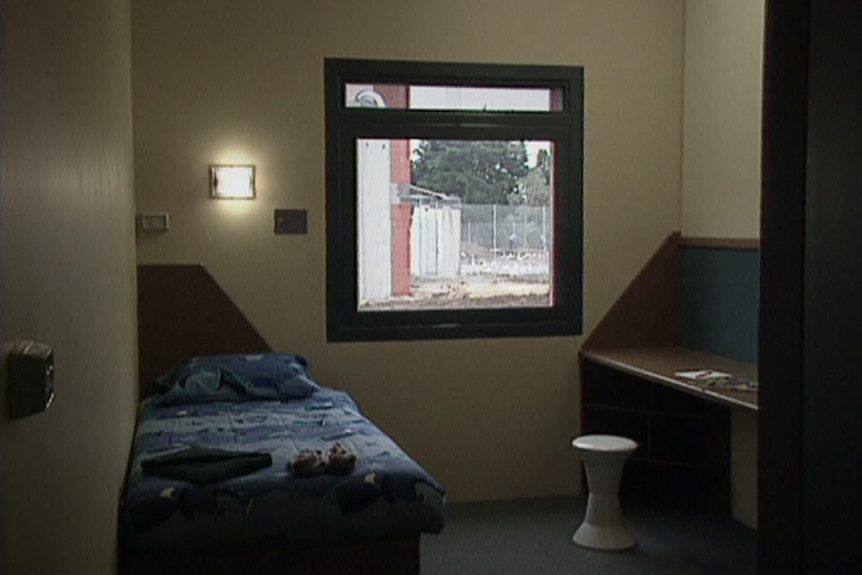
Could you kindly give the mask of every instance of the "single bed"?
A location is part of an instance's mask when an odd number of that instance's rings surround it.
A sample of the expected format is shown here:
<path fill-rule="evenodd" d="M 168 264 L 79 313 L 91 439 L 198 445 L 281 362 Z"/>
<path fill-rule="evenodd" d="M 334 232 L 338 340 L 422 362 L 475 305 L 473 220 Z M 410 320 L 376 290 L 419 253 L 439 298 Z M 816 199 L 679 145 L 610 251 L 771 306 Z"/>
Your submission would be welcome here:
<path fill-rule="evenodd" d="M 119 520 L 120 574 L 325 573 L 419 573 L 419 534 L 440 532 L 445 523 L 445 489 L 392 439 L 364 415 L 352 397 L 343 390 L 320 386 L 313 378 L 304 357 L 272 352 L 201 266 L 139 266 L 139 316 L 142 398 Z M 200 324 L 205 317 L 217 317 L 221 329 Z M 189 359 L 164 367 L 184 352 Z M 310 454 L 320 465 L 304 466 Z M 334 465 L 347 455 L 348 467 Z M 226 321 L 232 334 L 225 340 Z"/>

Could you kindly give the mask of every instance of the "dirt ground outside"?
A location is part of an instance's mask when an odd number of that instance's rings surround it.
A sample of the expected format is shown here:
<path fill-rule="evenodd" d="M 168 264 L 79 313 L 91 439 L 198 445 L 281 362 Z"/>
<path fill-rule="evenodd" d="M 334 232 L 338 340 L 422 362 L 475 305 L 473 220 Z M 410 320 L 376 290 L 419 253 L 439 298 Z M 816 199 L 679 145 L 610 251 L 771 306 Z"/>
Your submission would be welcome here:
<path fill-rule="evenodd" d="M 549 282 L 547 276 L 508 277 L 479 275 L 468 275 L 458 279 L 448 280 L 414 280 L 411 295 L 393 296 L 390 300 L 371 302 L 361 305 L 360 311 L 388 310 L 453 309 L 503 308 L 522 307 L 550 307 Z"/>

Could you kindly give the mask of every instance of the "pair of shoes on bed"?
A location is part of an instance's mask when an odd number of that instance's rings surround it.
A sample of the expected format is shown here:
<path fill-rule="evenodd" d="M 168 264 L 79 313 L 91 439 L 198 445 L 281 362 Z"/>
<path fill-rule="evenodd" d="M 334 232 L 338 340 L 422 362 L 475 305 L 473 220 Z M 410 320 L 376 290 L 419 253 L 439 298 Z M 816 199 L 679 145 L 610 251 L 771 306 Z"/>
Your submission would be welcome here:
<path fill-rule="evenodd" d="M 352 472 L 358 460 L 357 455 L 346 448 L 339 442 L 334 445 L 327 454 L 321 449 L 303 449 L 295 456 L 291 463 L 290 470 L 292 475 L 297 478 L 308 477 L 326 473 L 337 475 L 346 475 Z"/>
<path fill-rule="evenodd" d="M 356 454 L 348 450 L 338 441 L 331 449 L 329 453 L 329 459 L 327 467 L 327 471 L 332 474 L 339 475 L 346 475 L 352 472 L 356 466 L 357 460 L 358 459 Z"/>
<path fill-rule="evenodd" d="M 291 474 L 297 478 L 308 477 L 324 473 L 326 471 L 327 463 L 324 452 L 318 449 L 302 449 L 293 459 L 290 466 Z"/>

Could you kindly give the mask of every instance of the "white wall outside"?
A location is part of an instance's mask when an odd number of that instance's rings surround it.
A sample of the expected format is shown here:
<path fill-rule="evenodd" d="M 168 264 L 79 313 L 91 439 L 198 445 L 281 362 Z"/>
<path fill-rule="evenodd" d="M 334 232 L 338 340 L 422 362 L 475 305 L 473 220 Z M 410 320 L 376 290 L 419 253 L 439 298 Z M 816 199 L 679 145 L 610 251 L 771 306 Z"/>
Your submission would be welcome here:
<path fill-rule="evenodd" d="M 358 192 L 357 196 L 359 220 L 357 224 L 358 244 L 358 265 L 359 299 L 360 303 L 388 298 L 391 293 L 391 246 L 390 183 L 390 144 L 388 140 L 362 140 L 357 143 L 357 174 Z"/>
<path fill-rule="evenodd" d="M 444 205 L 421 205 L 415 207 L 411 225 L 411 265 L 413 277 L 420 278 L 454 279 L 459 276 L 460 268 L 461 212 L 460 208 Z"/>

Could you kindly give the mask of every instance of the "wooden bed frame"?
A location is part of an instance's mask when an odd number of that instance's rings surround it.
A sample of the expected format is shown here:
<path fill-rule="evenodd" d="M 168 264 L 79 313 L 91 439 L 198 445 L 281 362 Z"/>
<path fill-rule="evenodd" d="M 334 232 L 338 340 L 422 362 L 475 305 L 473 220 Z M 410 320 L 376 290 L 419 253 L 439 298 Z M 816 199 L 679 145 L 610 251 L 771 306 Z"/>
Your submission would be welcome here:
<path fill-rule="evenodd" d="M 119 575 L 256 575 L 260 574 L 299 575 L 376 575 L 380 574 L 399 575 L 419 575 L 419 535 L 396 538 L 308 545 L 281 545 L 271 544 L 233 550 L 229 549 L 134 553 L 120 556 Z"/>
<path fill-rule="evenodd" d="M 204 355 L 265 352 L 273 350 L 201 264 L 138 265 L 139 394 L 142 399 L 154 393 L 153 379 L 186 358 Z M 249 548 L 127 553 L 119 556 L 119 575 L 230 575 L 243 573 L 266 574 L 382 574 L 419 575 L 419 533 L 390 538 L 373 538 L 317 544 L 263 544 Z"/>

